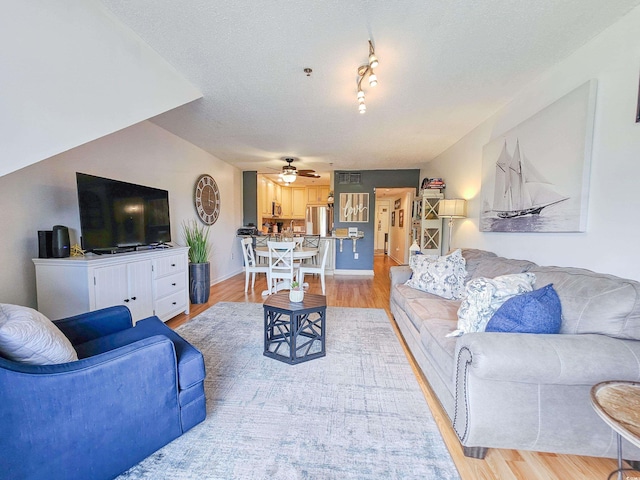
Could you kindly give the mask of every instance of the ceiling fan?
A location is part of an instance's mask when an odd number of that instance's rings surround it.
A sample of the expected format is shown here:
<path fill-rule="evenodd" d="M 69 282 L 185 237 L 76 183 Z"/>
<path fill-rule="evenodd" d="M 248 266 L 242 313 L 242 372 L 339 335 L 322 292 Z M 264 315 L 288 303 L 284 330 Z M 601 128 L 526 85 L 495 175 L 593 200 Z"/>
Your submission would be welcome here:
<path fill-rule="evenodd" d="M 316 174 L 314 170 L 306 169 L 302 169 L 298 170 L 295 166 L 292 165 L 293 162 L 299 160 L 293 157 L 284 157 L 283 160 L 288 164 L 282 168 L 282 172 L 280 175 L 283 180 L 288 183 L 293 183 L 298 176 L 303 177 L 320 178 L 320 175 Z"/>

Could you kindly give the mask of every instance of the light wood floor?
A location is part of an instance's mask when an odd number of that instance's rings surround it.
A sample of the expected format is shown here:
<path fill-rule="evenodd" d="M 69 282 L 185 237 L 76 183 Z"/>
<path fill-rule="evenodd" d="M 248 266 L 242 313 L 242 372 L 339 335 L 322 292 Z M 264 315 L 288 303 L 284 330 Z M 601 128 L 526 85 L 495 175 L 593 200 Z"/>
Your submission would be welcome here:
<path fill-rule="evenodd" d="M 359 276 L 326 276 L 327 305 L 332 306 L 341 306 L 385 309 L 394 329 L 405 349 L 408 359 L 418 379 L 428 404 L 440 429 L 442 435 L 463 480 L 504 480 L 517 479 L 528 480 L 605 479 L 616 467 L 616 460 L 513 450 L 490 449 L 484 460 L 472 459 L 465 457 L 447 416 L 434 395 L 407 348 L 389 310 L 389 268 L 394 262 L 383 255 L 375 255 L 374 260 L 375 277 Z M 190 315 L 179 315 L 166 323 L 174 328 L 186 322 L 211 306 L 221 301 L 262 303 L 263 299 L 261 293 L 267 286 L 263 275 L 257 276 L 255 290 L 244 293 L 244 274 L 239 274 L 212 287 L 209 302 L 202 305 L 192 305 Z M 310 283 L 310 293 L 321 293 L 319 277 L 305 276 L 305 281 Z M 640 478 L 640 473 L 632 474 L 628 478 Z"/>

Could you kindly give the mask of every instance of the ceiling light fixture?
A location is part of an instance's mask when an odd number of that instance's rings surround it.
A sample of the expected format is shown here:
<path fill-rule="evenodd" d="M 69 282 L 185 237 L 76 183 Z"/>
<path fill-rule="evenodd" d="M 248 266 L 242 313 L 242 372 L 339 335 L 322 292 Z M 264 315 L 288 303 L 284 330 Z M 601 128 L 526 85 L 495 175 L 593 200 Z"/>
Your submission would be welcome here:
<path fill-rule="evenodd" d="M 292 166 L 293 158 L 284 158 L 288 165 L 284 166 L 282 170 L 281 178 L 288 184 L 293 183 L 296 179 L 298 173 L 296 167 Z"/>
<path fill-rule="evenodd" d="M 358 75 L 357 86 L 357 98 L 359 105 L 359 112 L 362 114 L 366 112 L 365 97 L 364 92 L 362 89 L 362 83 L 364 78 L 368 76 L 369 82 L 369 86 L 374 87 L 378 84 L 377 77 L 373 69 L 379 65 L 379 61 L 375 53 L 374 47 L 370 39 L 369 42 L 369 51 L 368 64 L 358 67 L 357 71 Z"/>

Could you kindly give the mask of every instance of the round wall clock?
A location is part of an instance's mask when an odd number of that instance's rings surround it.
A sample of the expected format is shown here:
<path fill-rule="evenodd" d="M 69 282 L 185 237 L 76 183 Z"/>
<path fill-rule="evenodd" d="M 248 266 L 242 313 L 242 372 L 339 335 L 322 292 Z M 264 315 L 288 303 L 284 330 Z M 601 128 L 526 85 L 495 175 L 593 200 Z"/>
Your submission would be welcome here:
<path fill-rule="evenodd" d="M 204 174 L 199 177 L 195 185 L 194 200 L 195 207 L 199 217 L 203 223 L 210 225 L 214 224 L 218 218 L 220 211 L 220 193 L 217 185 L 214 179 L 209 174 Z"/>

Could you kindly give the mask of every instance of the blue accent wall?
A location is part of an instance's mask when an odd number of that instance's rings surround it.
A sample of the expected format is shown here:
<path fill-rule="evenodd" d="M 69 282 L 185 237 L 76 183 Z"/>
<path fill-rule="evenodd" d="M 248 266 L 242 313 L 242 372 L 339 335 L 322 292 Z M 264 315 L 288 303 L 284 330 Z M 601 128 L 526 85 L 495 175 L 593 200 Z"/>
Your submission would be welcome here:
<path fill-rule="evenodd" d="M 356 227 L 364 233 L 364 238 L 357 241 L 358 260 L 354 259 L 351 240 L 343 240 L 343 252 L 339 252 L 339 242 L 336 242 L 336 269 L 355 270 L 373 270 L 375 212 L 375 197 L 374 188 L 419 188 L 420 183 L 420 170 L 416 169 L 409 170 L 364 170 L 354 171 L 361 174 L 361 184 L 338 184 L 339 173 L 349 173 L 349 171 L 335 171 L 334 199 L 334 228 Z M 340 193 L 369 193 L 369 218 L 367 223 L 357 223 L 339 222 L 340 216 Z"/>

